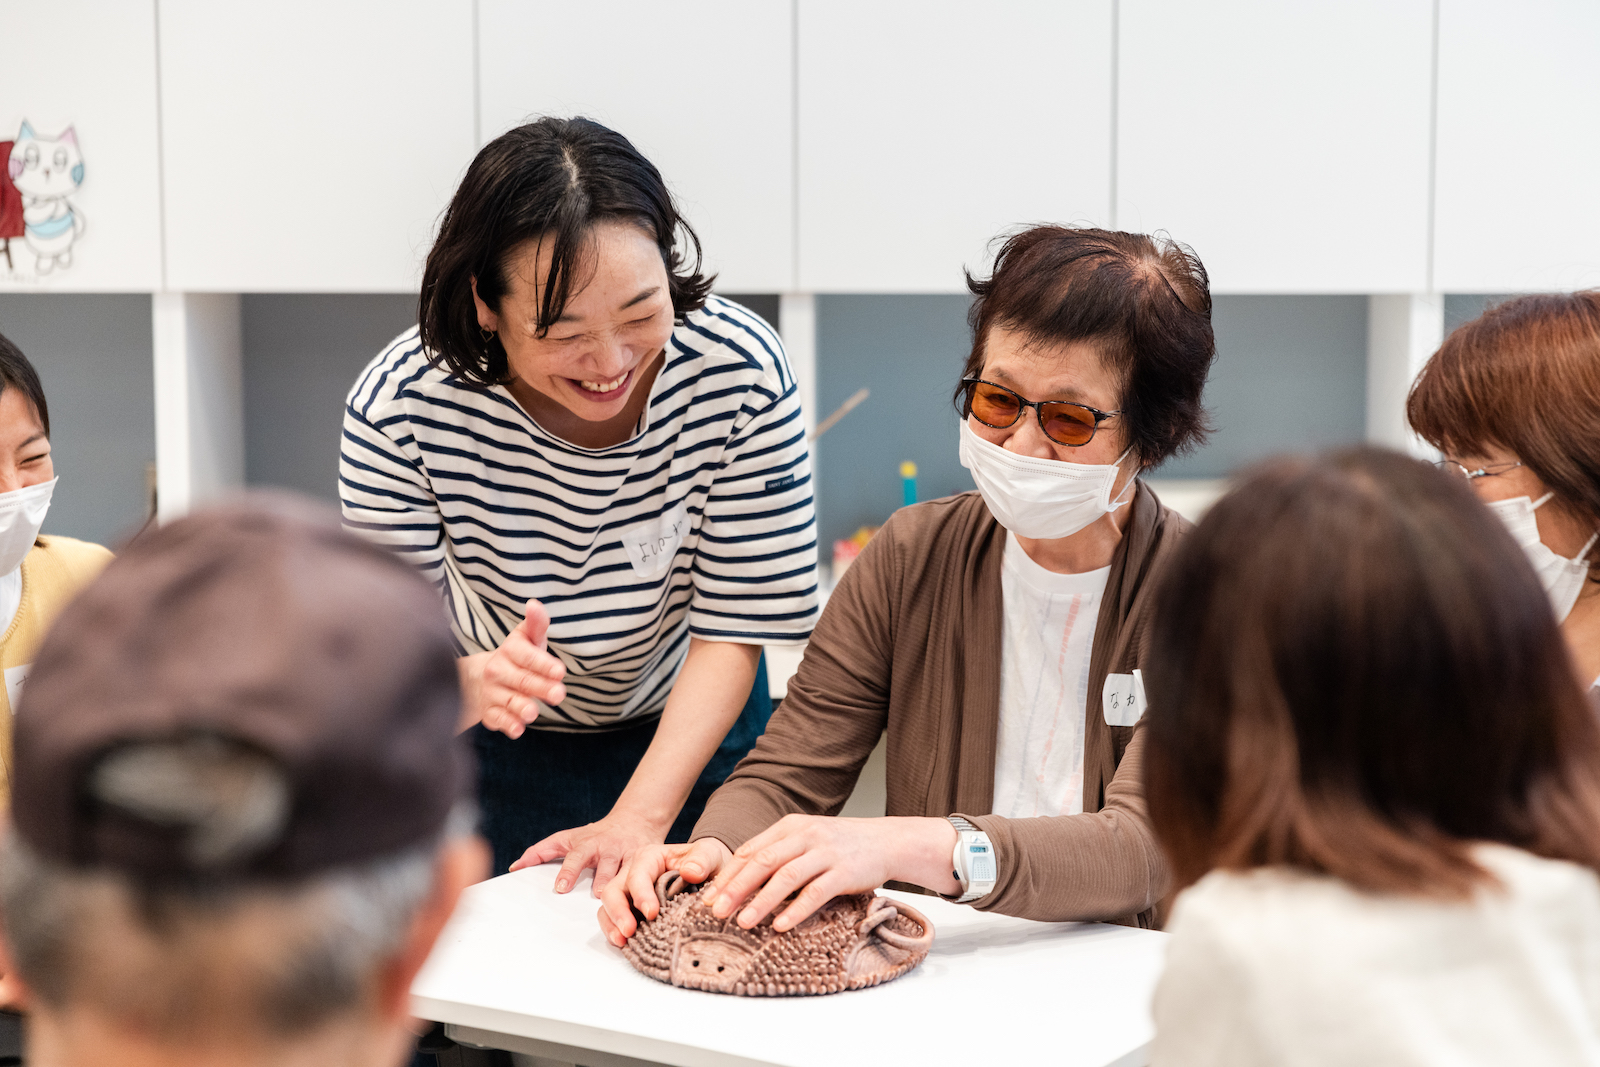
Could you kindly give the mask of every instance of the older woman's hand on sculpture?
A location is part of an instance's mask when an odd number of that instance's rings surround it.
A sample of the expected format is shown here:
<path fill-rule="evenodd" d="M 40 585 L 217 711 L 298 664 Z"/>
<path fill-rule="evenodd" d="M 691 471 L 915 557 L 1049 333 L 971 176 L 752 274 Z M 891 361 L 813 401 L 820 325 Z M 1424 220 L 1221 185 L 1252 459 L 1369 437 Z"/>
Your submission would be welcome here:
<path fill-rule="evenodd" d="M 524 619 L 497 649 L 457 660 L 463 688 L 463 730 L 479 723 L 515 739 L 539 716 L 539 702 L 558 704 L 565 698 L 565 665 L 545 649 L 550 613 L 536 600 L 527 601 Z"/>
<path fill-rule="evenodd" d="M 722 867 L 713 885 L 700 895 L 719 919 L 735 916 L 739 926 L 751 929 L 792 895 L 794 899 L 772 922 L 779 933 L 797 925 L 836 895 L 873 890 L 890 880 L 905 880 L 947 894 L 960 889 L 949 865 L 957 836 L 948 820 L 920 817 L 859 819 L 791 814 L 743 844 Z"/>
<path fill-rule="evenodd" d="M 615 880 L 605 894 L 599 920 L 610 941 L 619 946 L 636 927 L 628 900 L 649 920 L 660 910 L 654 888 L 657 877 L 674 868 L 693 884 L 715 876 L 715 880 L 700 896 L 718 918 L 734 917 L 740 927 L 751 929 L 791 896 L 795 897 L 772 922 L 778 932 L 793 928 L 837 895 L 873 890 L 890 880 L 908 881 L 948 895 L 960 889 L 949 864 L 958 835 L 947 819 L 917 817 L 858 819 L 790 814 L 731 853 L 721 842 L 707 838 L 691 845 L 663 846 L 637 854 L 625 877 Z"/>

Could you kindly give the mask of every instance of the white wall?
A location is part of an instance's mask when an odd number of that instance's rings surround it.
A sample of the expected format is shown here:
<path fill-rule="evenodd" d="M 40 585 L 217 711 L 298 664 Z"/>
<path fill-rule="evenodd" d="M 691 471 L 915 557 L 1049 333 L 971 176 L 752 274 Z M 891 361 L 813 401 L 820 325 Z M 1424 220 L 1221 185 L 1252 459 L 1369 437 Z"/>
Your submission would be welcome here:
<path fill-rule="evenodd" d="M 48 3 L 7 3 L 0 15 L 0 40 L 5 46 L 0 65 L 0 140 L 13 140 L 26 119 L 39 137 L 55 138 L 72 126 L 85 168 L 82 184 L 67 197 L 85 227 L 71 249 L 72 264 L 39 276 L 36 256 L 23 239 L 11 239 L 12 267 L 0 256 L 0 291 L 149 291 L 162 287 L 155 3 L 151 0 L 52 0 Z"/>
<path fill-rule="evenodd" d="M 1031 0 L 1000 4 L 975 4 L 959 0 L 804 0 L 799 11 L 799 289 L 822 292 L 964 292 L 962 269 L 985 270 L 993 237 L 1016 224 L 1042 221 L 1106 223 L 1110 207 L 1111 4 L 1109 0 Z"/>
<path fill-rule="evenodd" d="M 1441 0 L 1435 286 L 1445 292 L 1512 292 L 1600 286 L 1600 29 L 1600 5 L 1590 0 Z"/>
<path fill-rule="evenodd" d="M 719 273 L 719 287 L 727 291 L 781 291 L 794 289 L 792 12 L 789 0 L 710 0 L 669 4 L 648 0 L 616 0 L 599 9 L 592 5 L 518 0 L 479 0 L 482 137 L 485 141 L 531 117 L 587 115 L 623 133 L 660 169 L 705 247 L 707 267 Z"/>
<path fill-rule="evenodd" d="M 472 0 L 276 0 L 269 4 L 218 3 L 213 0 L 160 0 L 161 72 L 168 288 L 179 290 L 372 292 L 415 291 L 435 222 L 474 150 Z"/>
<path fill-rule="evenodd" d="M 1590 0 L 1357 0 L 1319 5 L 1253 0 L 1019 0 L 982 6 L 953 0 L 623 0 L 603 6 L 531 0 L 287 0 L 268 5 L 191 0 L 59 0 L 6 8 L 5 40 L 62 40 L 61 48 L 12 48 L 0 68 L 0 138 L 28 119 L 44 135 L 75 125 L 87 172 L 74 201 L 88 224 L 69 268 L 36 279 L 24 245 L 22 270 L 0 272 L 0 290 L 413 292 L 437 220 L 474 152 L 485 140 L 532 115 L 588 113 L 629 135 L 660 167 L 704 241 L 707 264 L 727 291 L 961 293 L 963 267 L 984 269 L 996 234 L 1045 219 L 1165 230 L 1197 248 L 1219 293 L 1400 293 L 1521 290 L 1600 283 L 1600 140 L 1591 135 L 1600 82 L 1600 8 Z"/>
<path fill-rule="evenodd" d="M 1427 275 L 1432 25 L 1432 0 L 1344 0 L 1335 4 L 1284 3 L 1280 0 L 1124 0 L 1120 3 L 1117 226 L 1136 231 L 1163 229 L 1195 248 L 1210 271 L 1214 291 L 1230 293 L 1369 293 L 1421 291 L 1430 287 Z"/>

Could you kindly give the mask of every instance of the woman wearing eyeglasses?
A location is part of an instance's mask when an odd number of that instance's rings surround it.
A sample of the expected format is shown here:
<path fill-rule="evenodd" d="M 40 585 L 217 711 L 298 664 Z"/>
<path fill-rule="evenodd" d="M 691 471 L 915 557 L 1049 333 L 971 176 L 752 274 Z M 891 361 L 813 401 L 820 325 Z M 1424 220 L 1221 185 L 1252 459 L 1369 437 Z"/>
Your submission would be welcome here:
<path fill-rule="evenodd" d="M 1442 452 L 1441 468 L 1464 477 L 1517 538 L 1547 592 L 1583 685 L 1600 687 L 1600 586 L 1595 549 L 1600 540 L 1600 291 L 1523 296 L 1498 305 L 1454 331 L 1421 371 L 1407 403 L 1411 427 Z"/>
<path fill-rule="evenodd" d="M 693 883 L 715 876 L 710 903 L 716 913 L 749 928 L 798 891 L 774 922 L 787 930 L 835 895 L 895 882 L 917 885 L 991 911 L 1043 920 L 1117 920 L 1148 925 L 1168 883 L 1166 865 L 1147 820 L 1141 778 L 1141 680 L 1153 578 L 1189 525 L 1136 479 L 1141 471 L 1198 442 L 1207 428 L 1200 398 L 1214 353 L 1207 275 L 1183 246 L 1134 234 L 1040 226 L 1009 238 L 988 281 L 970 280 L 974 342 L 957 395 L 962 458 L 979 490 L 899 510 L 846 572 L 824 613 L 786 697 L 757 745 L 710 800 L 687 845 L 642 850 L 602 895 L 601 926 L 615 945 L 634 933 L 633 909 L 656 915 L 655 878 L 673 868 Z M 835 819 L 873 747 L 887 733 L 887 818 Z"/>

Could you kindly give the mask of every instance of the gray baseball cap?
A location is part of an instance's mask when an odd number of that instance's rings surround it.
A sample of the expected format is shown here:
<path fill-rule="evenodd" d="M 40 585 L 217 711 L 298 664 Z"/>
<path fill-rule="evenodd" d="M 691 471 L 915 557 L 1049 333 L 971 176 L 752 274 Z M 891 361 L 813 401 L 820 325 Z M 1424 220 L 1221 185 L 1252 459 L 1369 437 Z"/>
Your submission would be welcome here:
<path fill-rule="evenodd" d="M 290 879 L 395 854 L 440 834 L 453 808 L 470 794 L 472 755 L 457 733 L 461 699 L 453 643 L 437 592 L 399 557 L 344 530 L 335 512 L 285 494 L 250 494 L 140 536 L 61 612 L 36 657 L 14 720 L 13 821 L 34 850 L 73 867 L 107 867 L 150 879 L 196 877 Z M 177 750 L 204 757 L 197 766 L 228 771 L 221 792 L 181 788 L 197 774 L 195 759 L 172 760 Z M 195 810 L 195 796 L 221 796 L 232 816 Z"/>

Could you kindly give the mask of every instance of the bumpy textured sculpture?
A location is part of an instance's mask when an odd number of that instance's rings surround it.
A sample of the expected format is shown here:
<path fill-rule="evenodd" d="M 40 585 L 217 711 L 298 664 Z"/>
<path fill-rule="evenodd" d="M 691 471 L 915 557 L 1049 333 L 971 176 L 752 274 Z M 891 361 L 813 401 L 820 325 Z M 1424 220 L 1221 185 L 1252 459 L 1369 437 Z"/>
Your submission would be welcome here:
<path fill-rule="evenodd" d="M 663 906 L 655 920 L 642 920 L 622 951 L 631 964 L 642 973 L 677 986 L 745 996 L 819 995 L 873 986 L 905 974 L 924 959 L 934 938 L 933 927 L 924 916 L 903 903 L 867 893 L 838 896 L 790 931 L 774 932 L 770 916 L 750 930 L 741 929 L 732 918 L 720 921 L 699 900 L 699 887 L 690 887 L 670 871 L 657 882 L 656 893 Z"/>

